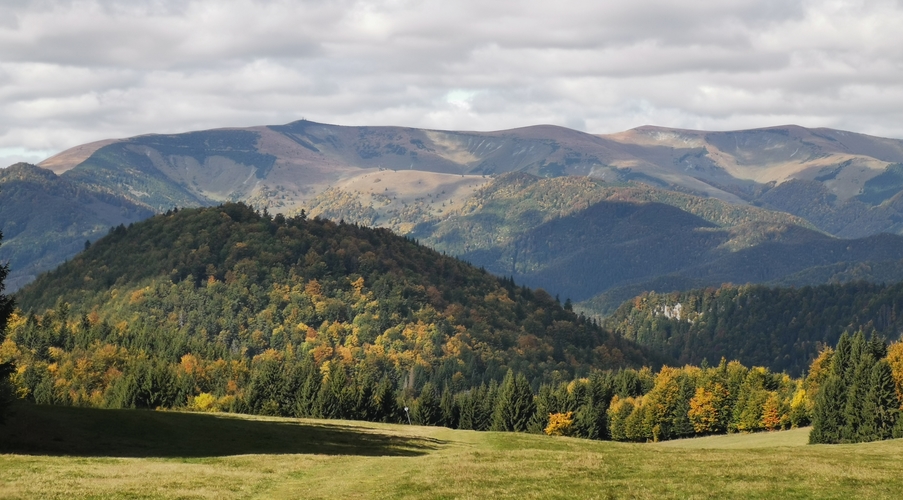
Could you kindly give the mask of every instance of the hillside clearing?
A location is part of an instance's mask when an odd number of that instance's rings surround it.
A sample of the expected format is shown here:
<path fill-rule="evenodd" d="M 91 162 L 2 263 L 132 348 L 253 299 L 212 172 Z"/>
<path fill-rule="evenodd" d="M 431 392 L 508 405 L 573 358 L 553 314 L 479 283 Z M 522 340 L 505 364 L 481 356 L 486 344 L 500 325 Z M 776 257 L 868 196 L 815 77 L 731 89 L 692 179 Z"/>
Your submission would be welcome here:
<path fill-rule="evenodd" d="M 521 434 L 483 433 L 438 428 L 350 422 L 124 410 L 117 411 L 18 404 L 9 422 L 0 428 L 0 496 L 4 498 L 399 498 L 707 498 L 714 496 L 762 498 L 896 498 L 903 487 L 900 464 L 903 457 L 903 440 L 846 446 L 754 447 L 697 450 L 685 444 L 737 439 L 773 439 L 777 434 L 698 439 L 657 445 L 611 443 Z"/>

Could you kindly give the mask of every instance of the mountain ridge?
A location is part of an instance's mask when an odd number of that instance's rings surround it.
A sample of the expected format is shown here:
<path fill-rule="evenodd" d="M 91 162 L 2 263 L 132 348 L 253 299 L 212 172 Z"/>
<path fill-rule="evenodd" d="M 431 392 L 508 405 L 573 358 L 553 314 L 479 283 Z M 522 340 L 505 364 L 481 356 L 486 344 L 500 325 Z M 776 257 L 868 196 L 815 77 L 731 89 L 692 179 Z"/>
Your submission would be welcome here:
<path fill-rule="evenodd" d="M 140 220 L 138 214 L 161 213 L 173 207 L 205 206 L 240 201 L 290 216 L 301 211 L 385 227 L 428 241 L 423 224 L 439 224 L 452 218 L 497 177 L 517 172 L 544 178 L 583 178 L 599 180 L 626 192 L 642 184 L 674 196 L 655 195 L 683 210 L 717 199 L 741 210 L 763 209 L 791 214 L 794 224 L 850 239 L 884 232 L 903 233 L 903 162 L 903 141 L 841 131 L 784 126 L 742 131 L 707 132 L 645 126 L 614 134 L 590 134 L 553 125 L 539 125 L 492 132 L 427 130 L 407 127 L 336 126 L 302 120 L 282 125 L 229 128 L 173 134 L 154 134 L 90 143 L 61 153 L 40 163 L 55 172 L 60 181 L 85 192 L 108 193 L 133 209 L 110 226 Z M 14 288 L 72 255 L 87 240 L 96 239 L 109 222 L 87 208 L 53 196 L 41 203 L 90 222 L 91 230 L 63 221 L 47 231 L 50 238 L 69 250 L 42 261 L 10 254 L 5 248 L 45 247 L 44 236 L 10 237 L 0 249 L 0 259 L 11 259 Z M 0 216 L 8 235 L 17 233 L 9 224 L 28 225 L 28 213 L 47 209 L 29 205 L 11 214 L 3 197 L 8 179 L 0 178 Z M 42 186 L 32 186 L 36 200 Z M 700 201 L 678 201 L 680 195 Z"/>

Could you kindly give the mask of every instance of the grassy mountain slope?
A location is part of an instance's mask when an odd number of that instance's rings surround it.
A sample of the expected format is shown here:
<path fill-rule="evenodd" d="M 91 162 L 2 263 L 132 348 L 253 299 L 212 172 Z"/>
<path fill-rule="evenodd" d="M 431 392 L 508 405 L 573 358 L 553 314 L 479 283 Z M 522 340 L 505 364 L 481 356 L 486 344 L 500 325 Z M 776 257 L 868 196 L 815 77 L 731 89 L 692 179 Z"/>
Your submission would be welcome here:
<path fill-rule="evenodd" d="M 319 364 L 329 361 L 357 367 L 379 367 L 401 380 L 415 371 L 442 380 L 457 373 L 470 382 L 501 377 L 509 367 L 542 379 L 553 376 L 553 371 L 584 375 L 588 370 L 649 362 L 642 350 L 561 308 L 543 291 L 532 292 L 388 232 L 326 221 L 264 216 L 238 203 L 214 208 L 188 209 L 161 215 L 128 228 L 122 226 L 61 267 L 42 276 L 17 294 L 18 303 L 27 310 L 58 309 L 61 302 L 71 304 L 64 317 L 90 318 L 74 325 L 100 336 L 119 335 L 117 342 L 131 350 L 144 349 L 172 362 L 189 353 L 208 358 L 253 357 L 270 349 L 311 352 Z"/>
<path fill-rule="evenodd" d="M 741 131 L 713 132 L 643 127 L 610 136 L 632 149 L 641 160 L 635 170 L 656 176 L 655 171 L 662 168 L 671 169 L 671 175 L 690 175 L 705 183 L 736 195 L 744 201 L 765 207 L 788 212 L 808 219 L 822 230 L 841 237 L 861 237 L 884 232 L 900 233 L 901 206 L 887 202 L 903 190 L 903 177 L 900 172 L 903 161 L 903 141 L 876 137 L 829 129 L 808 129 L 796 126 L 781 126 Z M 651 155 L 646 152 L 660 150 L 660 155 Z"/>
<path fill-rule="evenodd" d="M 699 364 L 704 358 L 714 363 L 723 356 L 746 363 L 799 374 L 805 371 L 823 346 L 833 346 L 844 331 L 872 331 L 889 340 L 898 340 L 903 329 L 903 319 L 898 313 L 903 307 L 903 284 L 880 285 L 859 282 L 798 288 L 775 288 L 758 285 L 701 289 L 667 294 L 645 293 L 621 305 L 603 324 L 627 338 L 654 349 L 683 363 Z"/>

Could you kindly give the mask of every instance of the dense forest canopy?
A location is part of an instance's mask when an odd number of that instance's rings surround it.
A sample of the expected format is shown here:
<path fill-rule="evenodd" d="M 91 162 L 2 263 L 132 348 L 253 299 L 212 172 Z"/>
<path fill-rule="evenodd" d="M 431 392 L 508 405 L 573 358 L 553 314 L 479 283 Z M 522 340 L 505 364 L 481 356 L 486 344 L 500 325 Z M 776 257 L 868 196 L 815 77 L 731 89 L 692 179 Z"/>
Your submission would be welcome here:
<path fill-rule="evenodd" d="M 881 285 L 862 282 L 794 288 L 775 288 L 759 285 L 727 286 L 664 294 L 647 292 L 624 304 L 603 322 L 606 327 L 631 340 L 653 349 L 682 363 L 696 364 L 724 356 L 746 363 L 798 375 L 804 372 L 822 347 L 835 345 L 843 332 L 871 331 L 888 340 L 897 340 L 903 328 L 903 284 Z"/>
<path fill-rule="evenodd" d="M 239 203 L 219 207 L 171 212 L 127 228 L 121 225 L 67 264 L 45 275 L 17 295 L 25 312 L 55 311 L 52 321 L 85 329 L 88 337 L 118 336 L 120 346 L 175 362 L 186 353 L 210 359 L 252 358 L 269 350 L 310 352 L 319 366 L 331 360 L 349 366 L 374 366 L 398 379 L 423 371 L 423 379 L 462 377 L 469 383 L 501 379 L 511 367 L 537 381 L 586 375 L 592 370 L 636 365 L 651 362 L 642 349 L 564 308 L 542 290 L 531 291 L 388 232 L 339 223 L 260 214 Z"/>

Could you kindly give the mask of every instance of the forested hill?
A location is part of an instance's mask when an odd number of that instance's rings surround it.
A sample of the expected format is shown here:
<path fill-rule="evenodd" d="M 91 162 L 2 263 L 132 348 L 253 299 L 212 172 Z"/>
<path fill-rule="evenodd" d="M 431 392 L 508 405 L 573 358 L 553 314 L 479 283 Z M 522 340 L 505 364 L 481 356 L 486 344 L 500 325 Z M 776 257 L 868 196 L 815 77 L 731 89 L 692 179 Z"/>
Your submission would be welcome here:
<path fill-rule="evenodd" d="M 727 286 L 667 294 L 645 293 L 631 301 L 626 302 L 604 321 L 604 326 L 628 338 L 683 363 L 699 364 L 703 360 L 716 361 L 722 357 L 797 375 L 803 374 L 822 347 L 835 345 L 844 331 L 874 333 L 890 341 L 898 340 L 903 327 L 903 284 L 883 285 L 858 282 L 797 288 L 773 288 L 759 285 Z"/>
<path fill-rule="evenodd" d="M 248 359 L 268 353 L 311 353 L 317 364 L 341 364 L 352 370 L 371 369 L 418 386 L 425 381 L 477 385 L 488 379 L 501 379 L 510 367 L 536 381 L 584 375 L 595 369 L 636 366 L 652 362 L 636 344 L 606 332 L 560 305 L 545 292 L 529 290 L 389 232 L 323 220 L 263 215 L 242 204 L 227 204 L 216 208 L 185 209 L 160 215 L 127 228 L 122 225 L 60 268 L 44 275 L 16 295 L 24 311 L 43 314 L 42 322 L 59 324 L 59 342 L 94 338 L 99 345 L 106 342 L 174 364 L 187 353 L 208 360 Z"/>

